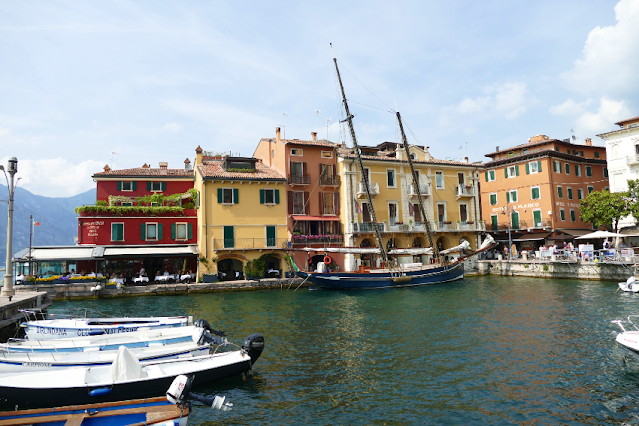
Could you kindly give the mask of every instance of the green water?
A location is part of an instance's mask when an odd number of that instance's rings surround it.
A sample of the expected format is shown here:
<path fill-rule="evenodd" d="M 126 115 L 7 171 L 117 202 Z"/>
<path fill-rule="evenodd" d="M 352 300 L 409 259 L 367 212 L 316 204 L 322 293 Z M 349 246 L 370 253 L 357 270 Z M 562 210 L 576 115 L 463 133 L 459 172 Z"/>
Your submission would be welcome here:
<path fill-rule="evenodd" d="M 408 289 L 347 292 L 279 290 L 54 303 L 49 312 L 83 315 L 86 307 L 89 315 L 129 316 L 186 314 L 208 319 L 213 327 L 227 331 L 233 341 L 240 342 L 251 332 L 265 335 L 266 349 L 254 368 L 255 375 L 247 380 L 238 377 L 200 387 L 199 393 L 226 395 L 235 405 L 233 412 L 219 412 L 197 405 L 191 418 L 190 425 L 300 425 L 393 425 L 638 424 L 639 361 L 624 362 L 624 353 L 613 340 L 618 329 L 610 320 L 639 312 L 639 295 L 615 293 L 616 283 L 489 276 L 468 278 L 451 284 Z"/>

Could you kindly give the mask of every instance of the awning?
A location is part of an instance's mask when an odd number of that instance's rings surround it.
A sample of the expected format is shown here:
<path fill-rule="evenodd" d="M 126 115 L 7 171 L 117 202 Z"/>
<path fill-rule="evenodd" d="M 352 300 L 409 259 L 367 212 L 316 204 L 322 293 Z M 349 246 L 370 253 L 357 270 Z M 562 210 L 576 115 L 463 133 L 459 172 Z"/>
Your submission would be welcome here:
<path fill-rule="evenodd" d="M 110 257 L 160 257 L 187 256 L 199 254 L 199 250 L 197 245 L 175 245 L 165 246 L 119 246 L 115 247 L 109 246 L 65 246 L 33 247 L 31 250 L 31 258 L 36 262 L 70 261 L 89 260 L 100 260 Z M 14 254 L 13 261 L 18 261 L 25 262 L 29 260 L 29 249 L 27 248 Z"/>
<path fill-rule="evenodd" d="M 335 216 L 318 216 L 296 215 L 292 215 L 293 220 L 300 221 L 339 221 L 339 217 Z"/>
<path fill-rule="evenodd" d="M 112 257 L 130 257 L 153 256 L 161 257 L 162 256 L 182 256 L 195 255 L 199 253 L 197 245 L 186 245 L 184 246 L 163 246 L 125 247 L 105 247 L 104 256 L 105 258 Z"/>
<path fill-rule="evenodd" d="M 51 247 L 32 247 L 30 255 L 33 261 L 44 262 L 74 260 L 90 260 L 94 259 L 93 254 L 94 246 L 53 246 Z M 14 260 L 19 261 L 29 261 L 29 250 L 28 248 L 14 254 Z"/>
<path fill-rule="evenodd" d="M 559 231 L 569 235 L 575 236 L 577 237 L 585 235 L 593 232 L 592 230 L 580 229 L 573 229 L 557 228 L 556 231 Z M 556 239 L 558 238 L 552 237 Z"/>
<path fill-rule="evenodd" d="M 548 232 L 545 232 L 541 233 L 537 233 L 525 234 L 523 235 L 519 238 L 512 240 L 515 241 L 519 242 L 526 241 L 532 241 L 543 240 L 547 238 L 550 233 Z"/>

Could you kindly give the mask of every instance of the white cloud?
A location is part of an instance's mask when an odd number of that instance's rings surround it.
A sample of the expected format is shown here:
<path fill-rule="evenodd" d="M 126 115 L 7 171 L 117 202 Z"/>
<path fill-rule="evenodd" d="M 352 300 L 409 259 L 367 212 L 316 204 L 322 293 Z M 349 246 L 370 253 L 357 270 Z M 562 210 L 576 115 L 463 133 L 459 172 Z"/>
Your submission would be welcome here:
<path fill-rule="evenodd" d="M 526 84 L 521 82 L 514 83 L 508 83 L 501 85 L 488 88 L 488 93 L 494 92 L 496 93 L 494 99 L 495 104 L 494 107 L 497 112 L 504 113 L 507 119 L 513 119 L 525 112 L 529 105 L 529 101 L 527 98 L 528 91 L 526 88 Z"/>
<path fill-rule="evenodd" d="M 179 124 L 175 123 L 167 123 L 162 127 L 162 131 L 176 133 L 176 132 L 180 132 L 183 128 L 184 127 Z"/>
<path fill-rule="evenodd" d="M 565 116 L 576 115 L 584 113 L 586 109 L 592 101 L 590 98 L 582 102 L 576 103 L 571 97 L 561 104 L 553 106 L 549 108 L 549 112 L 554 115 L 561 115 Z"/>
<path fill-rule="evenodd" d="M 94 173 L 102 171 L 104 164 L 93 160 L 84 161 L 78 164 L 72 164 L 63 158 L 52 158 L 54 159 L 19 160 L 16 178 L 22 178 L 18 185 L 35 194 L 50 197 L 66 197 L 76 195 L 95 187 L 95 184 L 91 178 Z M 0 160 L 2 164 L 6 164 L 7 158 Z"/>
<path fill-rule="evenodd" d="M 637 93 L 639 85 L 639 24 L 639 0 L 621 0 L 615 7 L 615 11 L 617 23 L 613 26 L 594 28 L 589 34 L 583 50 L 583 57 L 575 61 L 573 69 L 564 73 L 560 77 L 568 86 L 581 93 L 596 93 L 612 96 L 624 94 L 629 92 Z"/>
<path fill-rule="evenodd" d="M 1 138 L 8 135 L 10 133 L 10 129 L 6 128 L 4 128 L 0 127 L 0 138 Z"/>
<path fill-rule="evenodd" d="M 631 116 L 630 112 L 623 101 L 617 101 L 605 98 L 600 99 L 600 105 L 596 113 L 586 112 L 581 115 L 576 121 L 576 126 L 579 131 L 585 134 L 591 135 L 592 133 L 603 132 L 608 130 L 612 130 L 613 124 L 618 121 Z"/>

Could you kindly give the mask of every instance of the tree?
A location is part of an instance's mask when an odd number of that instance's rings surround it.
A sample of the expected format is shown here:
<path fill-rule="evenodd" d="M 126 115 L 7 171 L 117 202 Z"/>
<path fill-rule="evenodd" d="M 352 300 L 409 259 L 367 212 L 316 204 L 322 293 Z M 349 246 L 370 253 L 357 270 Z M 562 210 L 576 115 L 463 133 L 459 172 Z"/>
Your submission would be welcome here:
<path fill-rule="evenodd" d="M 628 209 L 628 213 L 632 215 L 637 222 L 639 222 L 639 178 L 634 180 L 628 180 L 628 190 L 625 194 Z"/>
<path fill-rule="evenodd" d="M 580 210 L 581 218 L 584 222 L 590 222 L 595 226 L 606 226 L 614 229 L 614 232 L 617 232 L 619 220 L 631 213 L 628 207 L 628 203 L 625 193 L 611 193 L 607 190 L 602 191 L 595 191 L 589 194 L 588 196 L 581 200 L 579 210 Z"/>

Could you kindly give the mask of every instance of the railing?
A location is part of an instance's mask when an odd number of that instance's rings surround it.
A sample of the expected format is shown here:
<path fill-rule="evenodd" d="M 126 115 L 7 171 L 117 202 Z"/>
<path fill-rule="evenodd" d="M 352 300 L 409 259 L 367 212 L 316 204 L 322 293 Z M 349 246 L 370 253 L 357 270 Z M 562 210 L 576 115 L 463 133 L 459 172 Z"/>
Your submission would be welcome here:
<path fill-rule="evenodd" d="M 474 196 L 474 187 L 469 185 L 462 184 L 458 184 L 456 188 L 456 196 L 460 197 L 464 196 L 465 197 L 470 197 Z"/>
<path fill-rule="evenodd" d="M 422 196 L 430 196 L 431 194 L 430 184 L 420 183 L 419 186 L 419 192 L 420 190 Z M 409 196 L 413 197 L 418 195 L 417 189 L 415 184 L 414 183 L 409 185 Z"/>
<path fill-rule="evenodd" d="M 532 223 L 533 227 L 538 228 L 542 228 L 551 227 L 552 225 L 552 221 L 549 219 L 544 220 L 540 221 L 534 221 L 534 218 Z"/>
<path fill-rule="evenodd" d="M 288 177 L 288 183 L 291 184 L 304 185 L 308 185 L 310 182 L 310 175 L 304 174 L 300 175 L 294 174 L 290 174 Z"/>
<path fill-rule="evenodd" d="M 389 225 L 388 230 L 388 232 L 407 232 L 411 230 L 411 225 L 407 224 L 399 223 L 400 224 L 396 223 L 397 224 Z"/>
<path fill-rule="evenodd" d="M 447 223 L 441 222 L 437 223 L 437 231 L 455 231 L 453 232 L 462 231 L 486 231 L 486 225 L 485 221 L 481 220 L 480 221 L 456 222 Z M 495 227 L 493 230 L 497 230 Z"/>
<path fill-rule="evenodd" d="M 358 197 L 366 196 L 366 190 L 365 183 L 361 181 L 359 182 L 358 183 L 358 189 L 357 193 Z M 379 186 L 378 182 L 373 184 L 369 183 L 370 192 L 371 196 L 374 196 L 379 195 Z"/>
<path fill-rule="evenodd" d="M 339 176 L 320 176 L 320 186 L 340 186 L 341 181 Z"/>
<path fill-rule="evenodd" d="M 287 245 L 288 239 L 274 238 L 235 238 L 231 239 L 225 238 L 213 239 L 214 249 L 218 250 L 223 249 L 277 249 Z"/>
<path fill-rule="evenodd" d="M 627 163 L 628 165 L 632 165 L 639 164 L 639 154 L 637 154 L 633 155 L 627 156 Z"/>
<path fill-rule="evenodd" d="M 456 224 L 451 222 L 450 223 L 444 222 L 438 222 L 437 225 L 437 230 L 440 231 L 456 231 L 457 229 Z"/>
<path fill-rule="evenodd" d="M 350 232 L 355 233 L 370 233 L 375 232 L 374 223 L 351 223 L 349 227 Z M 385 232 L 385 223 L 377 223 L 378 228 L 380 232 Z"/>
<path fill-rule="evenodd" d="M 342 235 L 293 235 L 292 240 L 292 244 L 295 246 L 314 244 L 343 244 L 344 239 Z"/>

